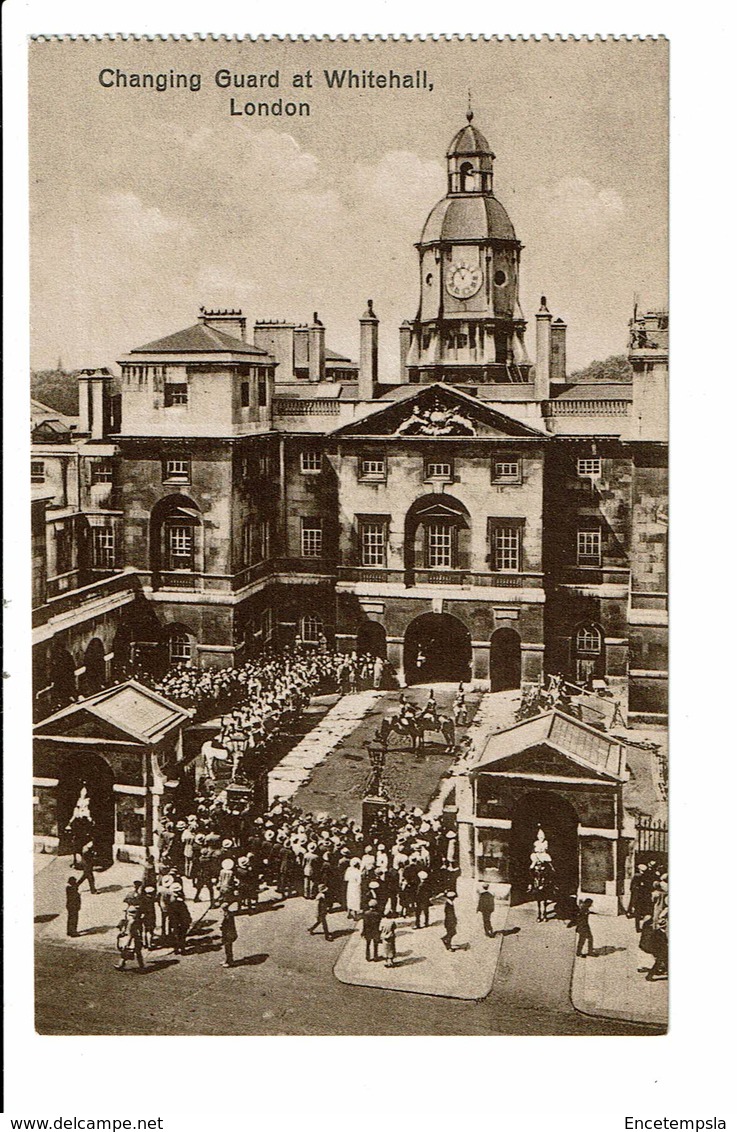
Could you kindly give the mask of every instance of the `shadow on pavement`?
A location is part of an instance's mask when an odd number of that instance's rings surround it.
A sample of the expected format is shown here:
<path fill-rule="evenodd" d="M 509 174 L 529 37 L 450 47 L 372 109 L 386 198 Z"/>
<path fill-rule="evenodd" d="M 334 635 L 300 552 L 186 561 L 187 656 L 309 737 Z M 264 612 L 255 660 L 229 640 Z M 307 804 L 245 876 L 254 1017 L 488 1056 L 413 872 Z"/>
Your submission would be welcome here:
<path fill-rule="evenodd" d="M 121 972 L 123 974 L 134 972 L 140 975 L 146 975 L 156 973 L 179 963 L 179 959 L 162 959 L 148 962 L 144 968 L 128 968 Z"/>
<path fill-rule="evenodd" d="M 122 891 L 126 886 L 119 884 L 111 884 L 101 887 L 97 887 L 96 891 L 98 895 L 99 894 L 109 893 Z"/>
<path fill-rule="evenodd" d="M 57 913 L 52 913 L 48 914 L 44 914 L 40 915 L 34 917 L 34 923 L 41 924 L 48 923 L 58 918 L 59 914 Z"/>
<path fill-rule="evenodd" d="M 110 925 L 97 925 L 82 929 L 78 933 L 79 936 L 83 936 L 104 934 L 113 930 L 117 926 L 114 924 Z"/>
<path fill-rule="evenodd" d="M 235 961 L 234 960 L 233 967 L 259 965 L 267 961 L 269 957 L 269 953 L 255 953 L 255 954 L 243 957 Z"/>
<path fill-rule="evenodd" d="M 395 962 L 393 965 L 394 968 L 398 968 L 421 963 L 426 961 L 425 957 L 417 956 L 412 956 Z"/>
<path fill-rule="evenodd" d="M 592 957 L 597 957 L 609 955 L 618 952 L 626 951 L 628 949 L 622 946 L 606 945 L 599 948 L 594 948 L 592 952 Z"/>

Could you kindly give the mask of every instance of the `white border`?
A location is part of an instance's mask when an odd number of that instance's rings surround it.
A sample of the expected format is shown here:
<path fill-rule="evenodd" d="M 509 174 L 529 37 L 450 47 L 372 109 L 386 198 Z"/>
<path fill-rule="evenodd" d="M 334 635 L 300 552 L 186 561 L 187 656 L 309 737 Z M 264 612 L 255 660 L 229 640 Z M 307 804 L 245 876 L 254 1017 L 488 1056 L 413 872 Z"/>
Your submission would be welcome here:
<path fill-rule="evenodd" d="M 468 1121 L 533 1131 L 624 1129 L 624 1117 L 734 1117 L 731 1012 L 727 992 L 733 966 L 731 925 L 735 824 L 733 813 L 735 746 L 732 707 L 734 493 L 729 428 L 735 424 L 734 297 L 733 59 L 736 29 L 733 8 L 708 3 L 677 10 L 673 3 L 529 3 L 511 13 L 474 0 L 459 6 L 382 0 L 371 5 L 273 3 L 265 8 L 237 3 L 24 3 L 11 1 L 3 8 L 6 178 L 5 448 L 6 708 L 6 1109 L 11 1116 L 163 1114 L 166 1129 L 191 1130 L 224 1118 L 229 1124 L 319 1127 L 346 1121 L 352 1129 L 457 1126 Z M 585 29 L 590 34 L 667 34 L 672 42 L 672 163 L 673 535 L 672 826 L 673 959 L 672 1028 L 666 1038 L 304 1039 L 39 1038 L 33 1031 L 30 842 L 29 580 L 23 550 L 29 543 L 27 475 L 28 275 L 26 165 L 26 35 L 32 32 L 200 33 L 209 30 L 315 33 L 493 29 L 495 34 Z"/>

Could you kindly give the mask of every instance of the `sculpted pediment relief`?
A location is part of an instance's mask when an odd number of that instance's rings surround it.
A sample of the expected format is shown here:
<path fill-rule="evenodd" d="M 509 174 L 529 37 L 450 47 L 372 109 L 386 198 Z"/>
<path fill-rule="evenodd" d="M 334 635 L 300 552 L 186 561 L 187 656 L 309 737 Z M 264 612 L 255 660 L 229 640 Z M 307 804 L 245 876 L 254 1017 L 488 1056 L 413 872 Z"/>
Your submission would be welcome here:
<path fill-rule="evenodd" d="M 442 404 L 438 398 L 428 407 L 414 406 L 411 413 L 394 431 L 394 435 L 418 435 L 438 437 L 443 436 L 476 436 L 476 427 L 468 416 L 460 412 L 458 408 Z"/>

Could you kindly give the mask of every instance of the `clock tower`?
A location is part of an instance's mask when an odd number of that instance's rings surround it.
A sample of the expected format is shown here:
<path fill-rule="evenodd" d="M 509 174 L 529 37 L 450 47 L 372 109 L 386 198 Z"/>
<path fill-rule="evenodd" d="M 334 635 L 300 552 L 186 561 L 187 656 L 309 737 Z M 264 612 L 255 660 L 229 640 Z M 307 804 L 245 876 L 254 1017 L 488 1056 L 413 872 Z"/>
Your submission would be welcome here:
<path fill-rule="evenodd" d="M 521 247 L 506 211 L 494 194 L 494 155 L 486 139 L 473 124 L 473 113 L 469 108 L 466 125 L 454 136 L 447 154 L 447 194 L 429 214 L 418 245 L 420 276 L 420 304 L 415 320 L 409 324 L 409 343 L 402 352 L 405 359 L 403 380 L 415 383 L 440 381 L 470 384 L 518 384 L 530 381 L 530 363 L 524 343 L 525 321 L 517 301 Z"/>

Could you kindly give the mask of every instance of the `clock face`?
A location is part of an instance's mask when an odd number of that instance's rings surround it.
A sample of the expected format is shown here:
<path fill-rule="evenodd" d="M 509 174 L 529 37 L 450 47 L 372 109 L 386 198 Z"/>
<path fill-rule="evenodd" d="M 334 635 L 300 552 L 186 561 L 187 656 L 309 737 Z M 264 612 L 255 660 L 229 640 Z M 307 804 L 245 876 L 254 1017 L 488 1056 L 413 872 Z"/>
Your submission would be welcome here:
<path fill-rule="evenodd" d="M 449 269 L 446 285 L 448 292 L 453 296 L 460 299 L 468 299 L 478 292 L 484 279 L 481 267 L 466 264 L 461 262 L 454 265 Z"/>

